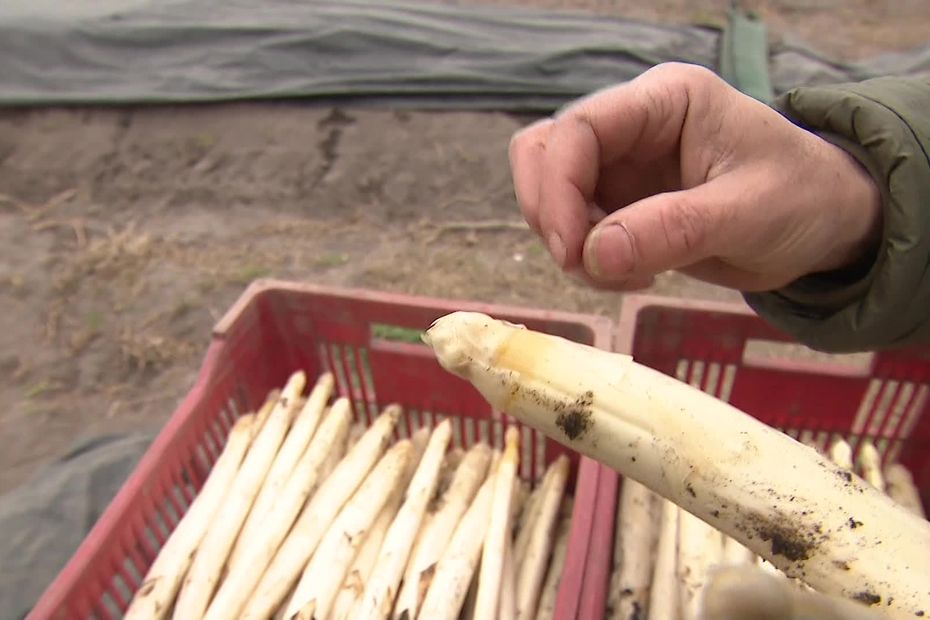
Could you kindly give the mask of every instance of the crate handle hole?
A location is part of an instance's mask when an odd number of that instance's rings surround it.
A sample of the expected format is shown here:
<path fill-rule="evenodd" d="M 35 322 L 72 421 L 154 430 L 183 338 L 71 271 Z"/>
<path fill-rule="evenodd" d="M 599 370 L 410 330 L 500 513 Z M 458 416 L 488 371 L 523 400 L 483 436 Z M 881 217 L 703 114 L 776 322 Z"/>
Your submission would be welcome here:
<path fill-rule="evenodd" d="M 418 345 L 426 347 L 422 340 L 424 330 L 395 325 L 376 323 L 371 324 L 371 337 L 373 341 L 377 343 L 378 341 L 396 344 L 405 344 Z"/>

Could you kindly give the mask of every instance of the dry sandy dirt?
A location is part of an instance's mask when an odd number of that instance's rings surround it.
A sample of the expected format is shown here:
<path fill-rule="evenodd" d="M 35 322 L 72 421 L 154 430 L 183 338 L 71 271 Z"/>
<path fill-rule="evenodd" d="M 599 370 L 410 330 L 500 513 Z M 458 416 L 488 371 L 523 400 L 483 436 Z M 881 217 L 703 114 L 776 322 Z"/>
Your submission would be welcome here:
<path fill-rule="evenodd" d="M 213 324 L 250 281 L 261 276 L 614 315 L 622 301 L 619 295 L 594 292 L 565 278 L 553 267 L 538 241 L 526 230 L 442 230 L 444 222 L 519 222 L 505 153 L 510 135 L 528 119 L 493 113 L 437 113 L 318 108 L 294 104 L 239 105 L 213 107 L 70 110 L 41 109 L 0 111 L 0 391 L 0 492 L 7 490 L 84 435 L 161 427 L 194 380 Z M 834 56 L 849 58 L 922 44 L 930 8 L 927 2 L 769 0 L 754 5 L 779 33 L 794 32 Z M 721 20 L 727 3 L 668 0 L 653 3 L 541 0 L 535 3 L 654 20 Z M 737 299 L 736 294 L 671 275 L 660 278 L 653 292 L 678 296 Z"/>

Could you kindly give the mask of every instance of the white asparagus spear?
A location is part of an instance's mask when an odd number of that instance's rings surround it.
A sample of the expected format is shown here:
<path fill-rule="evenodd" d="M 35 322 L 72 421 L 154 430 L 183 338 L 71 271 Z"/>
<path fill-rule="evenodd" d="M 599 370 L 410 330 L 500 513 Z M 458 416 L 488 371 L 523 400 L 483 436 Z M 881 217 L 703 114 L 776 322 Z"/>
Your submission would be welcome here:
<path fill-rule="evenodd" d="M 286 594 L 299 578 L 327 528 L 345 503 L 353 494 L 390 443 L 393 430 L 401 413 L 400 406 L 389 405 L 321 485 L 307 503 L 287 537 L 281 545 L 252 595 L 240 619 L 265 619 L 276 609 Z"/>
<path fill-rule="evenodd" d="M 447 547 L 439 561 L 435 566 L 434 573 L 417 618 L 425 620 L 454 620 L 458 618 L 478 563 L 487 526 L 493 494 L 494 476 L 496 469 L 492 456 L 492 467 L 470 506 L 456 527 Z"/>
<path fill-rule="evenodd" d="M 289 606 L 293 598 L 296 589 L 296 585 L 288 594 L 283 604 L 278 607 L 278 608 L 272 617 L 272 620 L 287 620 L 285 613 L 287 606 Z"/>
<path fill-rule="evenodd" d="M 431 436 L 430 428 L 425 427 L 421 427 L 413 433 L 410 438 L 414 447 L 415 461 L 413 465 L 414 471 L 410 474 L 413 475 L 420 462 L 423 457 Z"/>
<path fill-rule="evenodd" d="M 548 567 L 536 616 L 536 620 L 553 620 L 560 582 L 566 558 L 571 527 L 571 501 L 567 498 L 563 502 L 562 513 L 557 526 L 551 561 Z M 639 615 L 612 616 L 626 620 L 633 618 L 643 618 L 641 611 Z M 647 576 L 650 583 L 652 574 Z M 644 603 L 640 609 L 645 609 Z"/>
<path fill-rule="evenodd" d="M 891 498 L 905 508 L 921 518 L 927 519 L 919 493 L 909 470 L 900 463 L 895 463 L 888 466 L 885 471 L 886 491 Z"/>
<path fill-rule="evenodd" d="M 390 616 L 401 579 L 420 525 L 428 505 L 436 489 L 440 467 L 451 437 L 452 427 L 448 419 L 438 425 L 431 435 L 423 457 L 410 483 L 405 499 L 387 533 L 379 553 L 374 570 L 366 585 L 356 617 L 360 619 L 382 619 Z"/>
<path fill-rule="evenodd" d="M 516 523 L 525 501 L 529 494 L 528 484 L 515 476 L 512 488 L 512 496 L 508 526 L 506 531 L 500 591 L 500 599 L 498 611 L 498 620 L 516 620 L 516 567 L 514 559 L 514 531 Z"/>
<path fill-rule="evenodd" d="M 478 585 L 475 613 L 478 618 L 492 618 L 498 614 L 501 584 L 506 541 L 509 537 L 511 505 L 519 455 L 519 430 L 512 426 L 505 433 L 505 448 L 495 476 L 494 489 L 490 518 L 485 537 L 479 570 Z"/>
<path fill-rule="evenodd" d="M 465 598 L 462 604 L 458 620 L 476 620 L 475 607 L 476 607 L 479 576 L 477 566 L 471 576 Z M 488 472 L 488 476 L 492 477 L 496 471 L 502 457 L 502 451 L 496 448 L 492 450 L 492 454 Z M 491 501 L 493 501 L 493 480 L 491 483 Z M 480 555 L 481 551 L 479 551 L 478 561 L 480 564 Z M 490 511 L 490 503 L 488 509 Z M 483 548 L 483 540 L 481 545 Z"/>
<path fill-rule="evenodd" d="M 366 425 L 361 422 L 356 422 L 351 427 L 349 433 L 347 442 L 348 444 L 348 449 L 351 449 L 365 433 L 367 429 Z"/>
<path fill-rule="evenodd" d="M 461 447 L 456 447 L 450 449 L 445 456 L 440 475 L 438 486 L 438 493 L 444 493 L 452 482 L 457 469 L 465 455 L 465 451 Z"/>
<path fill-rule="evenodd" d="M 258 435 L 275 406 L 278 402 L 281 396 L 281 389 L 274 388 L 269 391 L 263 404 L 256 413 L 256 419 L 254 424 L 253 437 Z"/>
<path fill-rule="evenodd" d="M 520 518 L 517 527 L 516 537 L 514 546 L 515 558 L 515 565 L 518 570 L 523 563 L 533 527 L 539 514 L 539 501 L 542 494 L 544 484 L 541 480 L 530 493 L 521 512 Z"/>
<path fill-rule="evenodd" d="M 334 383 L 333 374 L 325 373 L 318 378 L 310 394 L 294 421 L 276 457 L 242 529 L 230 556 L 228 570 L 234 570 L 241 556 L 243 549 L 256 535 L 259 529 L 263 529 L 269 512 L 276 503 L 295 466 L 306 450 L 320 422 L 325 407 L 332 393 Z M 251 566 L 253 572 L 257 567 Z"/>
<path fill-rule="evenodd" d="M 708 581 L 712 568 L 720 563 L 723 545 L 723 539 L 721 533 L 692 514 L 682 510 L 679 516 L 678 534 L 678 553 L 677 572 L 680 584 L 681 609 L 683 620 L 699 620 L 703 601 L 703 590 Z"/>
<path fill-rule="evenodd" d="M 336 401 L 294 469 L 290 479 L 275 499 L 274 505 L 265 516 L 260 528 L 256 529 L 242 548 L 239 564 L 231 567 L 208 609 L 205 620 L 219 620 L 238 616 L 281 543 L 285 538 L 308 498 L 319 483 L 321 471 L 328 459 L 328 453 L 344 442 L 350 424 L 351 412 L 348 400 L 342 397 Z"/>
<path fill-rule="evenodd" d="M 457 620 L 476 620 L 475 613 L 475 604 L 477 595 L 478 583 L 478 571 L 475 570 L 469 583 L 467 592 Z M 404 617 L 400 620 L 407 620 Z"/>
<path fill-rule="evenodd" d="M 517 617 L 521 620 L 531 620 L 535 615 L 540 590 L 553 541 L 553 535 L 569 472 L 569 460 L 565 455 L 561 455 L 546 468 L 551 474 L 544 477 L 544 490 L 539 501 L 539 513 L 532 530 L 523 563 L 519 567 L 517 582 Z"/>
<path fill-rule="evenodd" d="M 737 540 L 791 576 L 799 578 L 824 593 L 879 602 L 888 616 L 909 618 L 930 608 L 930 553 L 930 524 L 905 510 L 863 480 L 839 468 L 812 449 L 714 397 L 658 371 L 634 362 L 631 358 L 518 327 L 476 313 L 455 313 L 436 321 L 425 336 L 443 367 L 469 380 L 495 408 L 642 483 Z"/>
<path fill-rule="evenodd" d="M 470 503 L 482 482 L 486 477 L 491 457 L 491 450 L 487 443 L 478 443 L 465 453 L 446 492 L 440 500 L 441 504 L 421 533 L 410 559 L 395 609 L 395 618 L 399 618 L 406 611 L 410 618 L 415 618 L 432 574 L 432 568 L 439 561 L 453 531 Z"/>
<path fill-rule="evenodd" d="M 755 565 L 757 561 L 755 554 L 741 543 L 732 538 L 732 537 L 724 537 L 723 555 L 722 564 L 729 566 Z"/>
<path fill-rule="evenodd" d="M 472 571 L 472 575 L 469 581 L 467 591 L 458 616 L 458 620 L 476 620 L 475 609 L 478 587 L 478 569 Z M 487 476 L 492 477 L 496 471 L 502 456 L 502 450 L 493 448 Z M 491 483 L 491 501 L 493 501 L 493 480 Z M 478 553 L 479 555 L 478 560 L 480 563 L 480 555 L 481 551 L 479 549 Z M 400 620 L 406 620 L 403 616 Z"/>
<path fill-rule="evenodd" d="M 368 580 L 373 569 L 386 532 L 394 518 L 402 498 L 402 493 L 395 492 L 380 512 L 375 522 L 371 527 L 354 560 L 336 598 L 330 620 L 350 620 L 354 619 L 356 603 L 364 592 L 364 587 Z"/>
<path fill-rule="evenodd" d="M 515 493 L 514 510 L 512 522 L 512 534 L 514 538 L 514 543 L 518 529 L 520 517 L 523 513 L 531 493 L 531 486 L 529 482 L 525 480 L 518 479 L 516 482 Z"/>
<path fill-rule="evenodd" d="M 498 620 L 516 620 L 516 579 L 515 568 L 513 560 L 513 540 L 509 533 L 505 536 L 502 564 L 502 572 L 500 586 L 499 606 L 497 612 L 497 616 Z M 488 553 L 485 549 L 484 553 Z"/>
<path fill-rule="evenodd" d="M 626 619 L 637 617 L 647 607 L 655 554 L 659 536 L 660 503 L 659 498 L 647 488 L 634 480 L 625 477 L 621 486 L 615 537 L 616 578 L 612 584 L 609 599 L 610 608 L 614 610 L 614 617 Z"/>
<path fill-rule="evenodd" d="M 165 617 L 170 610 L 181 582 L 189 567 L 195 551 L 214 517 L 235 477 L 247 449 L 252 439 L 256 414 L 248 414 L 239 418 L 233 426 L 223 450 L 210 472 L 202 488 L 168 539 L 145 576 L 126 613 L 126 620 L 160 619 Z"/>
<path fill-rule="evenodd" d="M 345 505 L 328 530 L 309 563 L 298 585 L 290 610 L 285 612 L 285 616 L 294 620 L 312 620 L 316 618 L 328 618 L 337 593 L 360 546 L 379 513 L 401 482 L 405 468 L 413 456 L 413 446 L 410 440 L 401 440 L 391 447 L 367 477 L 361 487 Z"/>
<path fill-rule="evenodd" d="M 346 455 L 349 448 L 350 450 L 348 431 L 341 441 L 332 446 L 328 453 L 325 461 L 322 467 L 319 478 L 321 481 L 327 479 L 329 476 Z M 324 417 L 330 415 L 331 407 L 324 413 Z M 351 433 L 351 425 L 349 431 Z"/>
<path fill-rule="evenodd" d="M 830 458 L 839 467 L 847 471 L 853 471 L 852 451 L 850 446 L 843 438 L 839 438 L 833 442 L 830 448 Z"/>
<path fill-rule="evenodd" d="M 415 432 L 411 440 L 414 447 L 414 455 L 409 461 L 400 483 L 382 510 L 356 556 L 334 604 L 330 620 L 352 620 L 357 616 L 365 586 L 374 570 L 379 553 L 388 529 L 395 518 L 413 475 L 418 467 L 426 448 L 430 434 L 429 429 L 424 427 Z"/>
<path fill-rule="evenodd" d="M 647 616 L 650 620 L 679 620 L 681 616 L 679 591 L 680 587 L 677 568 L 678 554 L 678 535 L 680 508 L 669 500 L 660 499 L 661 509 L 660 532 L 653 572 Z"/>
<path fill-rule="evenodd" d="M 250 509 L 289 427 L 293 412 L 293 403 L 299 396 L 304 387 L 306 378 L 302 370 L 291 375 L 272 411 L 252 444 L 220 509 L 207 532 L 186 576 L 175 606 L 174 617 L 178 620 L 203 617 L 211 600 L 232 546 Z"/>
<path fill-rule="evenodd" d="M 860 460 L 860 465 L 864 479 L 876 489 L 883 492 L 886 490 L 881 468 L 881 458 L 873 442 L 869 440 L 865 440 L 861 443 L 859 456 Z"/>
<path fill-rule="evenodd" d="M 756 557 L 756 566 L 761 569 L 766 573 L 773 577 L 780 578 L 786 578 L 785 574 L 776 567 L 770 562 L 760 557 Z"/>

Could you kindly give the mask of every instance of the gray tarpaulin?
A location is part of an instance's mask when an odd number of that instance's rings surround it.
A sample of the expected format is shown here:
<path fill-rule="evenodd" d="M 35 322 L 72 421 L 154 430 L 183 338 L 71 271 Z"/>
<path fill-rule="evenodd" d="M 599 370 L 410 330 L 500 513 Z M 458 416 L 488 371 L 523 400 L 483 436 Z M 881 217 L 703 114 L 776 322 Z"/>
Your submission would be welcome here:
<path fill-rule="evenodd" d="M 520 108 L 550 109 L 593 89 L 630 79 L 659 62 L 678 60 L 713 67 L 718 33 L 709 29 L 661 26 L 586 15 L 513 9 L 464 7 L 390 2 L 277 0 L 179 0 L 164 2 L 105 3 L 99 6 L 54 2 L 21 0 L 21 5 L 0 7 L 0 104 L 181 102 L 290 97 L 350 97 L 369 103 L 382 103 L 505 109 Z"/>
<path fill-rule="evenodd" d="M 154 437 L 147 435 L 101 437 L 82 442 L 58 461 L 47 466 L 26 483 L 0 497 L 0 616 L 4 619 L 19 619 L 25 616 L 77 548 L 131 472 Z"/>
<path fill-rule="evenodd" d="M 243 0 L 7 0 L 0 2 L 0 105 L 198 102 L 269 98 L 350 98 L 357 104 L 484 109 L 530 109 L 548 111 L 592 90 L 632 78 L 659 62 L 682 61 L 717 68 L 720 32 L 696 26 L 664 26 L 584 14 L 523 9 L 367 1 Z M 835 63 L 793 43 L 772 50 L 770 68 L 775 94 L 797 85 L 856 79 L 884 73 L 930 75 L 930 47 L 912 54 L 894 54 L 856 65 Z"/>

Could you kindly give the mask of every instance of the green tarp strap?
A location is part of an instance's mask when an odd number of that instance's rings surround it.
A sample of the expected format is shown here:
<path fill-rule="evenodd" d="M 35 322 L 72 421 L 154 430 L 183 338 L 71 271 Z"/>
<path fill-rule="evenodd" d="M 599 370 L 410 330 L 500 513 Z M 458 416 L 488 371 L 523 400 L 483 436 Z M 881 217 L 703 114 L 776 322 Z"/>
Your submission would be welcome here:
<path fill-rule="evenodd" d="M 729 12 L 728 21 L 721 40 L 720 61 L 719 70 L 722 77 L 730 84 L 744 93 L 767 104 L 775 98 L 768 71 L 769 59 L 767 32 L 764 22 L 754 16 L 735 9 Z"/>

